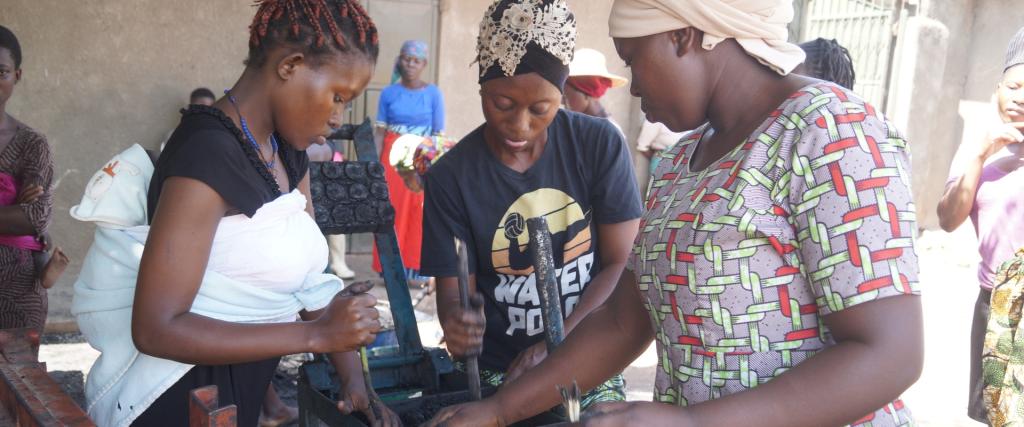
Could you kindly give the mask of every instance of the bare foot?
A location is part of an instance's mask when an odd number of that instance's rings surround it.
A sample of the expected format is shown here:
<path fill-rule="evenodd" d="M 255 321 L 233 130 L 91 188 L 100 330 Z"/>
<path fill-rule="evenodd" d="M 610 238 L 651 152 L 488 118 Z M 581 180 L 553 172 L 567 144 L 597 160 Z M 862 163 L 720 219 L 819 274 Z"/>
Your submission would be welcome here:
<path fill-rule="evenodd" d="M 69 257 L 64 253 L 60 247 L 56 247 L 50 254 L 50 258 L 43 270 L 41 278 L 41 284 L 44 289 L 49 289 L 56 283 L 70 262 Z"/>
<path fill-rule="evenodd" d="M 276 427 L 288 425 L 298 420 L 298 412 L 297 408 L 289 406 L 283 406 L 277 410 L 275 414 L 269 414 L 265 411 L 262 412 L 259 419 L 259 427 Z"/>
<path fill-rule="evenodd" d="M 271 383 L 265 395 L 258 423 L 260 427 L 276 427 L 288 425 L 298 420 L 298 412 L 297 408 L 286 405 L 280 398 Z"/>

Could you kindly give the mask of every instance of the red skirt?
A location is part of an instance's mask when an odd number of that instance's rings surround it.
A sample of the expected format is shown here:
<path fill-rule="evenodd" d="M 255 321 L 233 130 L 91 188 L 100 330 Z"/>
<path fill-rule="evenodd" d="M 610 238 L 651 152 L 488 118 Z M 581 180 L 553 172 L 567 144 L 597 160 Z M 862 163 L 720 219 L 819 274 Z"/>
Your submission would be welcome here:
<path fill-rule="evenodd" d="M 417 193 L 408 189 L 402 178 L 390 163 L 389 158 L 390 152 L 394 142 L 401 134 L 387 130 L 384 137 L 380 156 L 380 160 L 385 169 L 385 178 L 388 185 L 390 199 L 395 211 L 395 230 L 404 266 L 408 269 L 419 270 L 421 254 L 423 210 L 424 196 L 422 192 Z M 373 269 L 377 272 L 382 272 L 375 242 L 374 241 L 373 262 Z"/>

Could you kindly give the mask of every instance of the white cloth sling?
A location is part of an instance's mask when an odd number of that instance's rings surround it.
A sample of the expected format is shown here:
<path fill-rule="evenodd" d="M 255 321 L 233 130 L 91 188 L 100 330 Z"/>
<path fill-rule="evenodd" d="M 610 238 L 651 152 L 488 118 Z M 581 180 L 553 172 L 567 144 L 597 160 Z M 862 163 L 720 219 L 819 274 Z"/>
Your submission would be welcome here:
<path fill-rule="evenodd" d="M 71 210 L 76 219 L 97 224 L 95 235 L 74 288 L 72 311 L 89 344 L 102 353 L 89 372 L 86 384 L 87 413 L 100 426 L 127 426 L 193 366 L 140 353 L 133 344 L 131 332 L 132 305 L 140 261 L 149 228 L 146 224 L 146 192 L 154 169 L 143 148 L 136 145 L 118 155 L 90 180 L 81 204 Z M 314 311 L 325 307 L 342 287 L 342 281 L 335 276 L 321 273 L 326 267 L 328 250 L 325 239 L 305 209 L 306 197 L 296 190 L 264 205 L 250 218 L 240 215 L 224 218 L 219 225 L 214 240 L 208 267 L 191 309 L 193 313 L 224 321 L 260 323 L 291 321 L 300 310 Z"/>

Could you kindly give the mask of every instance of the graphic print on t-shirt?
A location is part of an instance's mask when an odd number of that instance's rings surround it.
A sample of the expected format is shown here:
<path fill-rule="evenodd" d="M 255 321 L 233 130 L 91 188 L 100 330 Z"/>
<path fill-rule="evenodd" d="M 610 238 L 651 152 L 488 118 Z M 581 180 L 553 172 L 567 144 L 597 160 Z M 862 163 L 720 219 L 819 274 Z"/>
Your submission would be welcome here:
<path fill-rule="evenodd" d="M 511 336 L 521 331 L 532 337 L 543 332 L 543 327 L 539 297 L 536 285 L 536 277 L 528 249 L 529 235 L 526 225 L 527 219 L 541 217 L 546 218 L 552 238 L 552 245 L 556 250 L 554 262 L 565 317 L 571 313 L 590 278 L 591 269 L 594 263 L 590 225 L 590 212 L 584 212 L 579 203 L 565 192 L 555 189 L 543 188 L 523 195 L 512 203 L 497 225 L 491 247 L 492 263 L 497 274 L 498 284 L 495 290 L 495 301 L 507 305 L 509 324 L 506 334 Z M 559 246 L 564 250 L 557 253 Z"/>

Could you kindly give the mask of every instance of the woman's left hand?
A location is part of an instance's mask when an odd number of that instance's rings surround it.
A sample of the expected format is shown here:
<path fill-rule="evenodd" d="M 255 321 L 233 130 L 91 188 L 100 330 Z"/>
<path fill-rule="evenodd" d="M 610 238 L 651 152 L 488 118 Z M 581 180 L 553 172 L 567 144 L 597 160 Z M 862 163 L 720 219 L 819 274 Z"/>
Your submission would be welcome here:
<path fill-rule="evenodd" d="M 39 185 L 28 185 L 23 188 L 18 193 L 14 204 L 29 204 L 33 202 L 39 198 L 43 193 L 43 187 Z"/>
<path fill-rule="evenodd" d="M 531 346 L 524 350 L 514 359 L 506 373 L 504 382 L 510 382 L 522 375 L 528 370 L 538 365 L 547 356 L 546 341 L 541 341 Z"/>
<path fill-rule="evenodd" d="M 344 400 L 338 402 L 338 409 L 343 413 L 348 414 L 354 411 L 358 411 L 362 413 L 369 419 L 372 426 L 377 427 L 400 427 L 401 423 L 400 418 L 389 408 L 385 405 L 374 392 L 367 393 L 365 387 L 351 387 L 345 386 Z"/>
<path fill-rule="evenodd" d="M 423 191 L 422 187 L 420 183 L 418 175 L 415 171 L 410 170 L 408 171 L 398 171 L 398 173 L 409 190 L 415 193 L 418 193 Z"/>
<path fill-rule="evenodd" d="M 621 426 L 628 425 L 643 425 L 647 427 L 674 426 L 693 426 L 684 408 L 667 404 L 652 402 L 604 402 L 596 405 L 585 412 L 579 425 L 587 427 Z"/>

